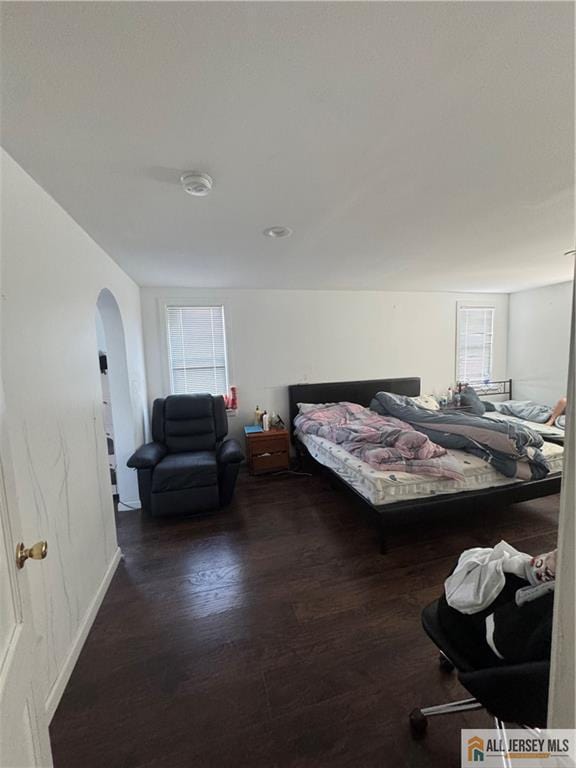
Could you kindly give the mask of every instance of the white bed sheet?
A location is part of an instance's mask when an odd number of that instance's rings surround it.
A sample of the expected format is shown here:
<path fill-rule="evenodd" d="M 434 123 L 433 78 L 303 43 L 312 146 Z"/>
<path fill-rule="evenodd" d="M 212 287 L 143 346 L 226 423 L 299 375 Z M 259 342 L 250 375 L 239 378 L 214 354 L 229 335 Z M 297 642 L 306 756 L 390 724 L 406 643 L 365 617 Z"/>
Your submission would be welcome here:
<path fill-rule="evenodd" d="M 336 444 L 316 436 L 297 433 L 298 439 L 304 444 L 311 455 L 320 463 L 335 471 L 343 480 L 374 505 L 382 505 L 437 495 L 454 493 L 508 485 L 521 482 L 504 476 L 480 458 L 459 450 L 447 451 L 457 462 L 461 472 L 464 476 L 463 480 L 438 479 L 422 475 L 400 472 L 381 472 L 355 457 Z M 551 475 L 560 473 L 562 468 L 563 446 L 544 441 L 543 450 L 550 463 Z"/>

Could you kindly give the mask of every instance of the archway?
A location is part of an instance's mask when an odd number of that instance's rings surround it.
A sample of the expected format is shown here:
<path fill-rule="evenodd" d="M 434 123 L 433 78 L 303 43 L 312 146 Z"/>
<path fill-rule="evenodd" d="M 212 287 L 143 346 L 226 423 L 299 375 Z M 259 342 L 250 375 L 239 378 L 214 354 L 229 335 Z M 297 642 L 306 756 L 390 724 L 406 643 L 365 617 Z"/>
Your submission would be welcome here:
<path fill-rule="evenodd" d="M 126 462 L 135 448 L 134 433 L 134 417 L 130 391 L 124 330 L 121 314 L 115 298 L 108 289 L 103 289 L 99 294 L 96 307 L 96 327 L 98 343 L 98 352 L 106 354 L 108 387 L 110 396 L 113 442 L 116 470 L 116 484 L 120 510 L 124 507 L 122 501 L 132 506 L 138 498 L 136 475 L 127 468 Z"/>

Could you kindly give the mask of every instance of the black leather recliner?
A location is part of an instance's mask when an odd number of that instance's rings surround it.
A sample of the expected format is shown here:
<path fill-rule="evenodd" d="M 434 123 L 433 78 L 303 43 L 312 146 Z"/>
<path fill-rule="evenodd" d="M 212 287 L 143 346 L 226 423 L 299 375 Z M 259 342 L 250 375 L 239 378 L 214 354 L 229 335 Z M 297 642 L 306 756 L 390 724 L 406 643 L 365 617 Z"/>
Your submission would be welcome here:
<path fill-rule="evenodd" d="M 223 397 L 199 394 L 195 395 L 176 395 L 154 400 L 152 415 L 152 442 L 142 446 L 128 459 L 127 466 L 138 470 L 138 484 L 142 510 L 153 516 L 184 515 L 227 506 L 231 501 L 240 465 L 244 456 L 237 441 L 233 439 L 223 440 L 229 430 Z"/>

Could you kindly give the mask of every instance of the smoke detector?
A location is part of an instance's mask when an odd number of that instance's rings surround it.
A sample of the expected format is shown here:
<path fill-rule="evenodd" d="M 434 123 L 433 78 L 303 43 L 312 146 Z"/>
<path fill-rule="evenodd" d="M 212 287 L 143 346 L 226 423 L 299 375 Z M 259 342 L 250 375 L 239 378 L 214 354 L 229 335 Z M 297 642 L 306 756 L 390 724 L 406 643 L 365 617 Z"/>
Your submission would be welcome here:
<path fill-rule="evenodd" d="M 210 192 L 212 190 L 213 182 L 212 178 L 207 174 L 196 171 L 191 171 L 183 174 L 180 180 L 185 192 L 191 195 L 200 197 L 207 196 Z"/>
<path fill-rule="evenodd" d="M 292 231 L 289 227 L 283 226 L 273 226 L 268 228 L 263 231 L 264 236 L 274 239 L 285 238 L 291 236 Z"/>

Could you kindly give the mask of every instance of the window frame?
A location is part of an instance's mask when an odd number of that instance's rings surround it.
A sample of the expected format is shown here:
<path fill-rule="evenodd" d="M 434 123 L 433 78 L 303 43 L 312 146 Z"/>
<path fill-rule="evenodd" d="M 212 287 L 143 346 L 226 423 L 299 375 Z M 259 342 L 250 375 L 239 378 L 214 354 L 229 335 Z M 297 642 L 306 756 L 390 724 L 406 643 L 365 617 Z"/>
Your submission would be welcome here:
<path fill-rule="evenodd" d="M 472 380 L 465 382 L 460 375 L 460 340 L 461 318 L 461 310 L 490 310 L 492 314 L 492 339 L 490 349 L 490 372 L 489 381 L 494 380 L 495 353 L 496 309 L 496 305 L 485 302 L 458 301 L 456 308 L 456 323 L 455 346 L 455 379 L 456 383 L 465 383 L 475 384 L 484 383 L 484 380 L 478 381 Z"/>
<path fill-rule="evenodd" d="M 230 368 L 230 360 L 228 352 L 228 341 L 229 337 L 227 325 L 227 316 L 224 304 L 217 301 L 196 301 L 192 298 L 182 300 L 167 300 L 160 302 L 158 308 L 162 315 L 164 356 L 165 362 L 163 379 L 165 391 L 171 395 L 178 394 L 173 391 L 173 373 L 170 340 L 170 326 L 168 313 L 170 309 L 184 309 L 188 308 L 195 309 L 220 309 L 222 314 L 225 379 L 226 390 L 224 394 L 228 394 L 230 390 L 231 375 Z"/>

